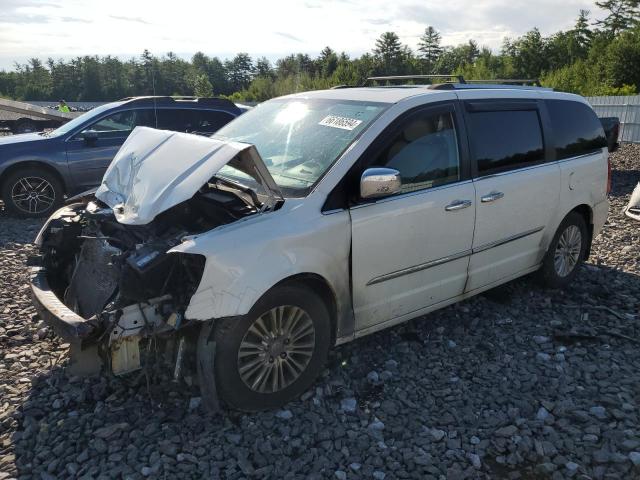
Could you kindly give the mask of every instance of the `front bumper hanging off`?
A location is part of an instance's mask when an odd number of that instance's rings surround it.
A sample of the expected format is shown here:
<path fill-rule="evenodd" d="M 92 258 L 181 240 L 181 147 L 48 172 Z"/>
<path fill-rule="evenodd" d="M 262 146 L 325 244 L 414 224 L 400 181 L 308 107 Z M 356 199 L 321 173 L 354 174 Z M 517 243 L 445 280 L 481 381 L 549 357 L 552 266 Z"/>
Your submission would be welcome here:
<path fill-rule="evenodd" d="M 32 267 L 30 281 L 34 305 L 39 315 L 48 325 L 52 327 L 56 334 L 71 343 L 85 342 L 92 338 L 96 332 L 98 326 L 98 322 L 96 318 L 84 319 L 69 308 L 59 299 L 51 289 L 46 274 L 46 270 L 42 267 Z"/>
<path fill-rule="evenodd" d="M 50 287 L 46 274 L 46 270 L 41 267 L 32 267 L 30 283 L 34 305 L 40 317 L 53 329 L 56 334 L 70 344 L 70 364 L 67 371 L 72 375 L 92 375 L 100 372 L 104 363 L 98 353 L 98 346 L 96 342 L 98 330 L 98 322 L 96 318 L 84 319 L 69 308 L 57 297 Z"/>
<path fill-rule="evenodd" d="M 139 341 L 143 338 L 150 335 L 172 333 L 180 328 L 182 321 L 182 315 L 175 313 L 171 307 L 171 295 L 166 295 L 151 299 L 144 303 L 133 304 L 86 319 L 74 312 L 59 299 L 49 285 L 46 268 L 32 267 L 31 286 L 34 305 L 40 316 L 54 331 L 59 336 L 71 345 L 71 373 L 80 375 L 97 373 L 102 367 L 103 360 L 108 362 L 111 372 L 116 375 L 124 374 L 141 368 Z M 98 355 L 99 347 L 104 355 Z"/>

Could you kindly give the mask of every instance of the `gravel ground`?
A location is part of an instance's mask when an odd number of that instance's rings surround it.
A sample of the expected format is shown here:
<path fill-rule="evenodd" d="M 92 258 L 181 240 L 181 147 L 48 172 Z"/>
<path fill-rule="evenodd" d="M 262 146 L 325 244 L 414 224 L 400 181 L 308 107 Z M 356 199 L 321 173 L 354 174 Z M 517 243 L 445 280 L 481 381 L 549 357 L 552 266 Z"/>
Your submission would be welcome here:
<path fill-rule="evenodd" d="M 583 267 L 569 291 L 545 291 L 526 278 L 417 320 L 335 349 L 324 375 L 304 397 L 279 411 L 251 415 L 228 412 L 222 417 L 207 417 L 199 405 L 198 390 L 187 382 L 177 385 L 157 375 L 149 387 L 137 375 L 122 379 L 66 377 L 67 347 L 49 333 L 30 304 L 25 263 L 39 222 L 10 219 L 0 211 L 0 480 L 11 478 L 336 478 L 434 478 L 566 478 L 597 479 L 640 478 L 640 315 L 640 225 L 620 213 L 640 175 L 640 146 L 626 146 L 613 156 L 614 182 L 610 219 L 594 245 L 590 263 Z"/>

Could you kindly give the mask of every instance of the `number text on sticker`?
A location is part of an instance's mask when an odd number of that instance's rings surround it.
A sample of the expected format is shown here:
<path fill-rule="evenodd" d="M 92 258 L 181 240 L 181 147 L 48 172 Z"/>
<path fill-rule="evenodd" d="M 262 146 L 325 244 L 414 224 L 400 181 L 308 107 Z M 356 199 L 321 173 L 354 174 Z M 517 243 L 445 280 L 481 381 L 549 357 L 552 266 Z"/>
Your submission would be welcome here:
<path fill-rule="evenodd" d="M 319 125 L 327 126 L 337 128 L 348 130 L 352 130 L 363 122 L 360 120 L 344 117 L 330 115 L 327 116 L 319 122 Z"/>

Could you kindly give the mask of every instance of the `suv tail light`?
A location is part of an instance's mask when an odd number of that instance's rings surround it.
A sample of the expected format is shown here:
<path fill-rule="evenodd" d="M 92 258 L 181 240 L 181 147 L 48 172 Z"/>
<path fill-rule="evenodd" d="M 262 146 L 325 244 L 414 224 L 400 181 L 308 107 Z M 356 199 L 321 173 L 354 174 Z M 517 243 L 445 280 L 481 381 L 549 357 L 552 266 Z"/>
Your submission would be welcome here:
<path fill-rule="evenodd" d="M 606 191 L 607 195 L 610 194 L 611 190 L 612 182 L 612 172 L 611 161 L 609 156 L 607 156 L 607 187 Z"/>

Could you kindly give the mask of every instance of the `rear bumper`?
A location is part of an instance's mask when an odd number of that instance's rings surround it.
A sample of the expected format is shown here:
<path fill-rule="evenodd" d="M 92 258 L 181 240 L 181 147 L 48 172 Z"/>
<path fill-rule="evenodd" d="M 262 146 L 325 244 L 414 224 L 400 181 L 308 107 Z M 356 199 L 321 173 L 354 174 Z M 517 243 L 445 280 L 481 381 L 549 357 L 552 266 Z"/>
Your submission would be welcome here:
<path fill-rule="evenodd" d="M 54 329 L 57 335 L 70 342 L 86 341 L 92 337 L 96 332 L 98 324 L 96 319 L 94 318 L 88 320 L 81 317 L 74 312 L 61 301 L 50 288 L 45 269 L 41 267 L 32 267 L 30 283 L 31 287 L 34 306 L 43 320 Z"/>

